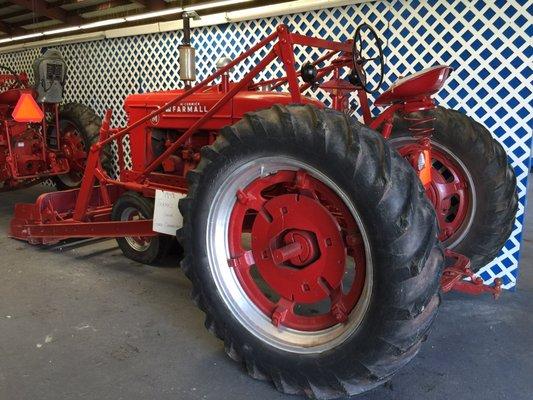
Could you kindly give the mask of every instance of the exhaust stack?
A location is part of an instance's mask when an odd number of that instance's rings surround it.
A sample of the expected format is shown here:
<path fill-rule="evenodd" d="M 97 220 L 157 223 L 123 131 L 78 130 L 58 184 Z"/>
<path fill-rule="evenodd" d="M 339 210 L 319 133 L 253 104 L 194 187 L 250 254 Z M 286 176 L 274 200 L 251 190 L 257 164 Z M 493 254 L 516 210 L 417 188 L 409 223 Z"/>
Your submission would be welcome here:
<path fill-rule="evenodd" d="M 196 20 L 200 18 L 196 12 L 185 12 L 182 14 L 183 24 L 183 38 L 182 43 L 179 47 L 179 62 L 180 68 L 179 75 L 181 80 L 185 82 L 185 87 L 189 88 L 196 79 L 195 56 L 195 49 L 191 46 L 190 41 L 191 36 L 190 21 L 191 17 Z"/>

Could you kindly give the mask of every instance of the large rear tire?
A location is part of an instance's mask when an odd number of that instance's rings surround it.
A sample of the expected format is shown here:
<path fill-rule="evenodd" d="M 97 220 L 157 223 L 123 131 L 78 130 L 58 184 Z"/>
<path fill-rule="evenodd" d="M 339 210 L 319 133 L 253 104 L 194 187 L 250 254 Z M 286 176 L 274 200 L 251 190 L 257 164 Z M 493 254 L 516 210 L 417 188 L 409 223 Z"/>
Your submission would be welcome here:
<path fill-rule="evenodd" d="M 458 111 L 438 107 L 431 113 L 435 120 L 434 124 L 435 130 L 431 139 L 433 150 L 433 181 L 428 190 L 428 195 L 436 209 L 441 231 L 439 237 L 445 246 L 470 258 L 472 271 L 476 271 L 493 260 L 502 247 L 512 231 L 518 204 L 516 189 L 516 178 L 513 170 L 508 163 L 505 151 L 484 126 Z M 418 152 L 416 142 L 409 131 L 409 120 L 396 115 L 394 122 L 394 129 L 388 142 L 407 158 Z M 418 114 L 410 114 L 409 118 L 422 116 Z"/>
<path fill-rule="evenodd" d="M 416 355 L 436 316 L 440 300 L 438 293 L 443 257 L 438 241 L 435 214 L 413 170 L 378 134 L 343 114 L 329 109 L 321 110 L 309 105 L 290 105 L 246 114 L 240 122 L 224 129 L 214 145 L 204 148 L 200 165 L 188 175 L 190 187 L 187 197 L 179 202 L 185 225 L 177 234 L 185 250 L 182 268 L 193 284 L 192 298 L 206 314 L 205 326 L 224 342 L 227 354 L 233 359 L 243 363 L 251 377 L 271 380 L 280 392 L 324 399 L 361 393 L 383 383 Z"/>

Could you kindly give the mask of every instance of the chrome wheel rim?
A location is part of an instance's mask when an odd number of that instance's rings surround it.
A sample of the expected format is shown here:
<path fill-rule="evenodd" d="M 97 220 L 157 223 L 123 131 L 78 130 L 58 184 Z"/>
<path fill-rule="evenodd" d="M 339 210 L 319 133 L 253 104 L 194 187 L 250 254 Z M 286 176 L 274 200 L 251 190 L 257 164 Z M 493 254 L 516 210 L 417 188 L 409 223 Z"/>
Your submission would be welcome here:
<path fill-rule="evenodd" d="M 371 251 L 368 236 L 359 214 L 345 193 L 333 181 L 311 165 L 289 157 L 271 156 L 249 161 L 233 170 L 220 186 L 212 201 L 212 206 L 208 215 L 205 242 L 209 264 L 209 271 L 225 304 L 235 318 L 253 335 L 269 345 L 285 351 L 303 354 L 320 353 L 339 346 L 361 325 L 370 303 L 373 283 Z M 228 242 L 228 224 L 232 210 L 236 200 L 236 194 L 239 189 L 245 187 L 256 179 L 283 170 L 291 170 L 295 171 L 302 169 L 328 186 L 341 198 L 355 219 L 363 237 L 366 261 L 366 273 L 363 291 L 359 301 L 349 315 L 347 321 L 320 331 L 303 331 L 281 326 L 275 327 L 270 320 L 249 298 L 238 281 L 234 271 L 228 264 L 229 253 Z"/>
<path fill-rule="evenodd" d="M 136 237 L 126 237 L 124 238 L 130 247 L 134 250 L 138 252 L 142 252 L 147 251 L 150 246 L 150 239 L 146 238 Z M 121 221 L 126 221 L 141 220 L 145 218 L 137 208 L 131 207 L 126 207 L 122 212 L 120 218 Z"/>

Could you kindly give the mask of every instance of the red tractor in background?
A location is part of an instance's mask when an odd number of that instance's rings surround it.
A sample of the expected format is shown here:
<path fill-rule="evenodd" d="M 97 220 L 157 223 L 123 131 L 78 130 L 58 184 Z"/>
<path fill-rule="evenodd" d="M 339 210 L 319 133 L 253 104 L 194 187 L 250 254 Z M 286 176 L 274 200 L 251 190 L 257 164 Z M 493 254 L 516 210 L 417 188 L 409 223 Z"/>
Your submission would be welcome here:
<path fill-rule="evenodd" d="M 110 129 L 111 110 L 105 114 L 98 143 L 91 147 L 80 189 L 44 194 L 33 204 L 17 204 L 11 226 L 11 236 L 37 244 L 77 237 L 116 237 L 125 256 L 144 263 L 156 263 L 174 244 L 174 231 L 185 252 L 181 267 L 193 283 L 192 299 L 206 314 L 205 326 L 224 342 L 227 355 L 244 365 L 253 378 L 271 380 L 283 393 L 304 394 L 312 398 L 331 398 L 362 393 L 384 382 L 416 355 L 436 316 L 440 301 L 440 289 L 499 293 L 500 286 L 488 287 L 472 274 L 495 256 L 510 235 L 517 207 L 516 182 L 503 149 L 484 127 L 463 114 L 437 106 L 432 97 L 444 84 L 452 68 L 438 65 L 400 80 L 379 96 L 374 104 L 386 109 L 373 119 L 366 94 L 372 90 L 366 72 L 372 62 L 383 78 L 384 60 L 378 34 L 366 24 L 356 29 L 353 40 L 338 42 L 291 33 L 284 25 L 233 60 L 222 59 L 212 75 L 195 85 L 194 50 L 189 43 L 188 17 L 184 17 L 184 42 L 180 49 L 180 78 L 185 81 L 185 89 L 132 95 L 124 102 L 130 125 L 119 129 Z M 117 145 L 120 176 L 114 180 L 102 166 L 103 150 L 113 142 Z M 296 65 L 294 46 L 321 48 L 325 53 L 314 62 Z M 238 83 L 230 81 L 229 71 L 256 53 L 263 56 Z M 277 59 L 283 66 L 286 76 L 265 81 L 254 81 L 256 75 Z M 357 93 L 365 124 L 356 121 L 347 102 L 352 91 Z M 302 93 L 319 87 L 330 94 L 333 108 Z M 126 169 L 123 142 L 124 135 L 130 135 L 132 167 Z"/>
<path fill-rule="evenodd" d="M 0 64 L 0 119 L 2 123 L 0 127 L 0 191 L 12 190 L 33 185 L 52 178 L 58 189 L 71 189 L 79 186 L 84 169 L 88 151 L 91 145 L 97 141 L 101 120 L 91 109 L 80 104 L 74 103 L 59 105 L 63 100 L 63 86 L 65 81 L 66 65 L 57 50 L 48 50 L 44 55 L 35 61 L 34 67 L 36 86 L 31 88 L 27 73 L 18 73 Z"/>

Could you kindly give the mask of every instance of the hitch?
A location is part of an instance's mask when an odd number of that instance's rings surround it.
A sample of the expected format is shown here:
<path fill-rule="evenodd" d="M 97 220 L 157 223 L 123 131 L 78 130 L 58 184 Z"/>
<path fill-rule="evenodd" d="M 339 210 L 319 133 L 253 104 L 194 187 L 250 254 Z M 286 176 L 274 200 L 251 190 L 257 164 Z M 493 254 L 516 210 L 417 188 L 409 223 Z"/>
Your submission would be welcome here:
<path fill-rule="evenodd" d="M 445 249 L 445 257 L 454 260 L 453 264 L 445 267 L 441 280 L 441 289 L 444 294 L 452 290 L 473 295 L 477 295 L 485 293 L 491 293 L 495 299 L 498 299 L 502 291 L 502 282 L 500 278 L 495 278 L 493 286 L 484 285 L 482 278 L 475 276 L 475 275 L 470 268 L 470 261 L 468 257 L 448 249 Z M 470 281 L 465 280 L 465 278 L 470 278 Z"/>

